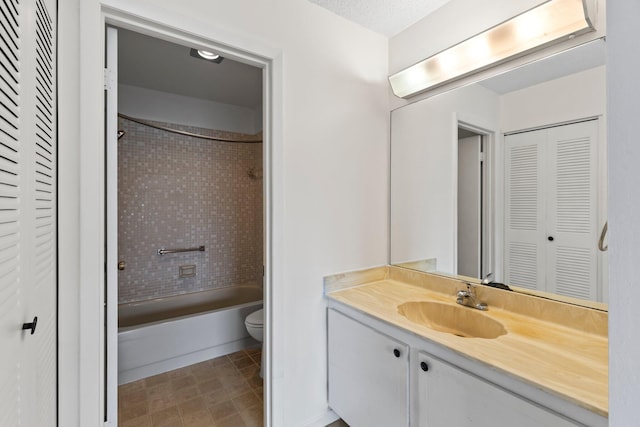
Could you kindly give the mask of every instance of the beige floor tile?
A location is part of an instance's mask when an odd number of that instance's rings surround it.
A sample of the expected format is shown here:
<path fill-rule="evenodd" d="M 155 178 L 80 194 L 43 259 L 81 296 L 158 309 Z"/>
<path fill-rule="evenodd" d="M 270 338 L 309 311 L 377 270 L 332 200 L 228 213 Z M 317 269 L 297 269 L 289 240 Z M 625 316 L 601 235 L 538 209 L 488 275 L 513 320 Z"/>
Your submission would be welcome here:
<path fill-rule="evenodd" d="M 205 382 L 201 383 L 197 386 L 201 394 L 204 394 L 222 390 L 224 387 L 224 385 L 219 378 L 213 378 Z"/>
<path fill-rule="evenodd" d="M 215 427 L 246 427 L 246 425 L 241 417 L 239 413 L 235 413 L 235 414 L 229 417 L 225 418 L 221 420 L 215 420 Z"/>
<path fill-rule="evenodd" d="M 144 389 L 146 388 L 146 384 L 144 379 L 140 380 L 121 385 L 118 388 L 119 393 L 124 394 Z"/>
<path fill-rule="evenodd" d="M 146 387 L 153 387 L 163 383 L 169 382 L 170 378 L 166 373 L 163 374 L 155 375 L 144 379 L 144 381 L 146 385 Z"/>
<path fill-rule="evenodd" d="M 255 364 L 254 360 L 251 357 L 248 356 L 233 360 L 233 363 L 235 367 L 239 370 L 250 366 L 254 366 Z"/>
<path fill-rule="evenodd" d="M 230 417 L 232 415 L 236 414 L 237 410 L 235 406 L 230 399 L 229 400 L 213 405 L 209 407 L 209 411 L 214 419 L 215 420 L 219 420 Z"/>
<path fill-rule="evenodd" d="M 258 398 L 253 392 L 254 391 L 250 391 L 233 398 L 232 400 L 234 404 L 237 408 L 239 413 L 240 412 L 255 406 L 261 406 L 261 402 Z"/>
<path fill-rule="evenodd" d="M 125 421 L 121 421 L 119 424 L 120 427 L 152 427 L 152 423 L 151 419 L 149 415 L 143 415 L 143 416 L 132 419 Z"/>
<path fill-rule="evenodd" d="M 119 419 L 123 421 L 134 419 L 150 413 L 147 402 L 145 401 L 140 403 L 134 404 L 127 407 L 119 407 Z"/>
<path fill-rule="evenodd" d="M 235 397 L 252 390 L 251 386 L 243 380 L 243 382 L 236 385 L 233 385 L 225 386 L 223 390 L 227 395 L 231 398 Z"/>
<path fill-rule="evenodd" d="M 230 359 L 226 356 L 222 356 L 211 360 L 210 362 L 213 367 L 217 367 L 233 365 Z"/>
<path fill-rule="evenodd" d="M 189 400 L 193 399 L 201 395 L 200 389 L 196 386 L 189 387 L 183 388 L 173 392 L 176 403 L 182 403 Z"/>
<path fill-rule="evenodd" d="M 198 384 L 194 376 L 190 374 L 186 375 L 176 379 L 172 379 L 171 382 L 171 386 L 174 391 L 191 386 Z"/>
<path fill-rule="evenodd" d="M 217 377 L 222 384 L 226 387 L 231 386 L 236 386 L 246 384 L 246 381 L 243 375 L 238 371 L 236 370 L 232 373 L 226 373 Z"/>
<path fill-rule="evenodd" d="M 263 408 L 262 388 L 263 382 L 259 375 L 259 367 L 260 349 L 255 348 L 221 357 L 123 385 L 118 388 L 119 414 L 119 426 L 124 427 L 251 427 L 262 426 Z"/>
<path fill-rule="evenodd" d="M 215 366 L 213 368 L 214 375 L 218 377 L 226 375 L 231 375 L 237 372 L 237 370 L 232 362 L 230 362 L 227 364 Z"/>
<path fill-rule="evenodd" d="M 261 352 L 257 352 L 259 353 L 254 353 L 249 355 L 254 362 L 258 365 L 262 364 L 261 363 Z"/>
<path fill-rule="evenodd" d="M 119 395 L 119 403 L 121 408 L 127 408 L 140 403 L 147 401 L 147 394 L 146 389 L 139 390 L 127 393 L 123 393 Z"/>
<path fill-rule="evenodd" d="M 259 354 L 257 355 L 261 354 L 262 350 L 262 348 L 260 347 L 253 347 L 255 348 L 246 349 L 245 352 L 246 354 L 250 355 Z"/>
<path fill-rule="evenodd" d="M 190 370 L 192 375 L 196 378 L 200 379 L 205 378 L 210 378 L 215 377 L 216 373 L 214 368 L 208 360 L 207 362 L 203 362 L 192 366 Z"/>
<path fill-rule="evenodd" d="M 200 395 L 198 397 L 188 401 L 182 403 L 178 405 L 180 412 L 183 417 L 188 414 L 201 411 L 208 409 L 207 408 L 205 401 Z"/>
<path fill-rule="evenodd" d="M 182 427 L 182 420 L 177 406 L 174 406 L 155 413 L 151 415 L 153 427 Z"/>
<path fill-rule="evenodd" d="M 194 412 L 187 415 L 183 415 L 182 419 L 184 427 L 210 427 L 214 425 L 214 420 L 209 411 L 205 409 L 200 411 Z"/>
<path fill-rule="evenodd" d="M 244 351 L 240 351 L 227 355 L 227 358 L 232 361 L 243 358 L 247 356 L 247 353 Z"/>
<path fill-rule="evenodd" d="M 240 371 L 243 376 L 247 382 L 251 387 L 255 389 L 263 386 L 263 380 L 259 374 L 260 370 L 259 366 L 254 365 L 243 369 Z"/>
<path fill-rule="evenodd" d="M 254 406 L 246 410 L 241 411 L 240 414 L 247 427 L 263 427 L 263 420 L 264 416 L 262 404 L 257 406 Z"/>
<path fill-rule="evenodd" d="M 163 382 L 146 388 L 147 396 L 148 400 L 155 397 L 169 394 L 173 393 L 170 380 L 166 382 Z"/>
<path fill-rule="evenodd" d="M 225 393 L 224 388 L 216 391 L 208 393 L 202 394 L 201 395 L 205 401 L 206 406 L 212 406 L 224 402 L 229 401 L 232 399 Z"/>
<path fill-rule="evenodd" d="M 149 412 L 153 414 L 157 412 L 166 410 L 168 408 L 176 406 L 176 401 L 175 397 L 172 392 L 165 394 L 159 395 L 152 397 L 154 398 L 149 398 L 148 402 Z"/>
<path fill-rule="evenodd" d="M 185 367 L 170 371 L 165 374 L 168 375 L 169 379 L 172 380 L 179 379 L 184 377 L 188 375 L 190 375 L 190 366 Z"/>

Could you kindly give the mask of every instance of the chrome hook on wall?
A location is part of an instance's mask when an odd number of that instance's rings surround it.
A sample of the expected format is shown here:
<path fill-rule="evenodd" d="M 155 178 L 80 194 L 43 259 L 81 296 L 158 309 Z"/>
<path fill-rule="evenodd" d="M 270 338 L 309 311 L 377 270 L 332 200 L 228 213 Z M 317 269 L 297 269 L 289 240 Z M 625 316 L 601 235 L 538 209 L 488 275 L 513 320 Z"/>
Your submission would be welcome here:
<path fill-rule="evenodd" d="M 607 251 L 608 249 L 608 245 L 604 246 L 604 240 L 608 230 L 608 221 L 606 221 L 604 225 L 599 239 L 598 246 L 599 250 L 603 252 Z"/>

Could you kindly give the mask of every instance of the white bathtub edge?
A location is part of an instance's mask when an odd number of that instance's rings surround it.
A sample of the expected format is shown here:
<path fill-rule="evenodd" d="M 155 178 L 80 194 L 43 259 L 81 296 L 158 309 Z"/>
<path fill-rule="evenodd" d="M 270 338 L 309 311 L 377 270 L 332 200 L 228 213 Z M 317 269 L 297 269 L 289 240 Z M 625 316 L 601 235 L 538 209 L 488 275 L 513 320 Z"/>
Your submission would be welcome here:
<path fill-rule="evenodd" d="M 194 364 L 218 357 L 245 349 L 259 346 L 258 342 L 249 337 L 239 340 L 219 345 L 179 356 L 173 358 L 151 363 L 146 365 L 119 372 L 118 377 L 118 385 L 124 384 Z"/>

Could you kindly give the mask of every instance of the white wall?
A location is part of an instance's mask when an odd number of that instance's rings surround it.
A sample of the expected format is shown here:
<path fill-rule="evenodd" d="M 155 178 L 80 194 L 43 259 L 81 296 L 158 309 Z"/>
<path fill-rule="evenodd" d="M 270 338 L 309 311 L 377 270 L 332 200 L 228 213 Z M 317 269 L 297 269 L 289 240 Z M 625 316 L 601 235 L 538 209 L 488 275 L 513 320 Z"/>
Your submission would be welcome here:
<path fill-rule="evenodd" d="M 608 3 L 607 67 L 609 174 L 609 229 L 610 291 L 609 346 L 610 368 L 609 372 L 610 427 L 624 427 L 638 424 L 638 403 L 640 399 L 640 371 L 637 364 L 640 359 L 640 342 L 636 325 L 640 322 L 640 313 L 634 297 L 638 290 L 638 260 L 640 253 L 640 202 L 639 192 L 640 182 L 640 148 L 637 123 L 640 116 L 640 87 L 637 76 L 640 68 L 640 58 L 637 54 L 640 31 L 637 20 L 640 15 L 640 1 L 612 1 Z"/>
<path fill-rule="evenodd" d="M 457 161 L 458 140 L 457 133 L 458 121 L 494 132 L 499 132 L 499 97 L 493 92 L 479 85 L 472 85 L 431 98 L 394 110 L 391 117 L 391 240 L 390 244 L 391 262 L 396 263 L 426 259 L 437 258 L 437 271 L 455 272 L 455 248 L 457 220 Z"/>
<path fill-rule="evenodd" d="M 383 264 L 387 262 L 387 155 L 388 131 L 387 40 L 304 0 L 253 0 L 225 1 L 195 0 L 176 2 L 171 0 L 139 1 L 103 0 L 109 5 L 192 34 L 274 58 L 276 119 L 273 129 L 273 244 L 274 310 L 273 332 L 276 351 L 274 376 L 276 426 L 301 426 L 312 424 L 326 415 L 326 370 L 325 305 L 322 294 L 322 276 L 332 273 Z M 80 186 L 68 184 L 60 189 L 71 206 L 80 206 L 80 225 L 65 223 L 59 233 L 79 237 L 79 241 L 61 248 L 61 257 L 69 258 L 79 253 L 75 265 L 67 262 L 69 282 L 61 282 L 60 297 L 69 319 L 77 317 L 81 326 L 66 319 L 59 327 L 73 337 L 80 335 L 79 396 L 65 383 L 60 398 L 63 417 L 60 425 L 100 425 L 101 393 L 98 386 L 102 367 L 100 363 L 100 289 L 102 285 L 103 255 L 101 231 L 103 203 L 100 193 L 103 187 L 102 130 L 102 63 L 103 34 L 99 0 L 61 0 L 60 16 L 74 16 L 80 6 L 80 22 L 66 22 L 71 28 L 62 35 L 61 52 L 69 62 L 63 66 L 76 76 L 79 86 L 68 79 L 60 114 L 68 118 L 69 147 L 80 149 L 80 157 L 70 155 L 60 163 L 70 177 L 80 175 Z M 61 349 L 61 358 L 77 354 L 77 347 L 72 343 Z M 62 376 L 73 370 L 69 367 L 60 372 Z"/>
<path fill-rule="evenodd" d="M 501 129 L 505 133 L 598 116 L 604 116 L 606 111 L 606 74 L 605 65 L 516 91 L 505 94 L 500 97 L 500 117 Z"/>
<path fill-rule="evenodd" d="M 118 112 L 136 118 L 199 127 L 203 128 L 250 134 L 254 134 L 262 130 L 262 109 L 253 109 L 245 107 L 221 103 L 123 84 L 118 85 Z"/>
<path fill-rule="evenodd" d="M 78 64 L 79 44 L 79 0 L 65 0 L 59 2 L 58 25 L 58 163 L 58 246 L 59 250 L 58 267 L 58 346 L 59 390 L 62 390 L 58 407 L 59 425 L 72 426 L 79 426 L 80 398 L 80 339 L 80 274 L 78 263 L 80 256 L 80 202 L 79 198 L 80 188 L 80 150 L 79 119 L 80 115 L 79 90 L 80 70 Z"/>

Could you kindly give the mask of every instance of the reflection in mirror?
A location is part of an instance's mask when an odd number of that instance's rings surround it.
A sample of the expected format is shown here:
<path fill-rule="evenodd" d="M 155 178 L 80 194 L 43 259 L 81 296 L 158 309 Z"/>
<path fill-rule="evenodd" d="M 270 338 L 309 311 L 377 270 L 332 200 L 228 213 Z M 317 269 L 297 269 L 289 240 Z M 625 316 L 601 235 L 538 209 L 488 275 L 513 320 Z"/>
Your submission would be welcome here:
<path fill-rule="evenodd" d="M 390 263 L 424 271 L 432 271 L 481 279 L 493 272 L 492 279 L 485 282 L 505 283 L 515 290 L 570 300 L 606 302 L 608 294 L 607 277 L 607 253 L 598 249 L 598 241 L 607 218 L 606 193 L 605 41 L 597 40 L 478 83 L 450 91 L 394 110 L 391 115 L 391 188 Z"/>

